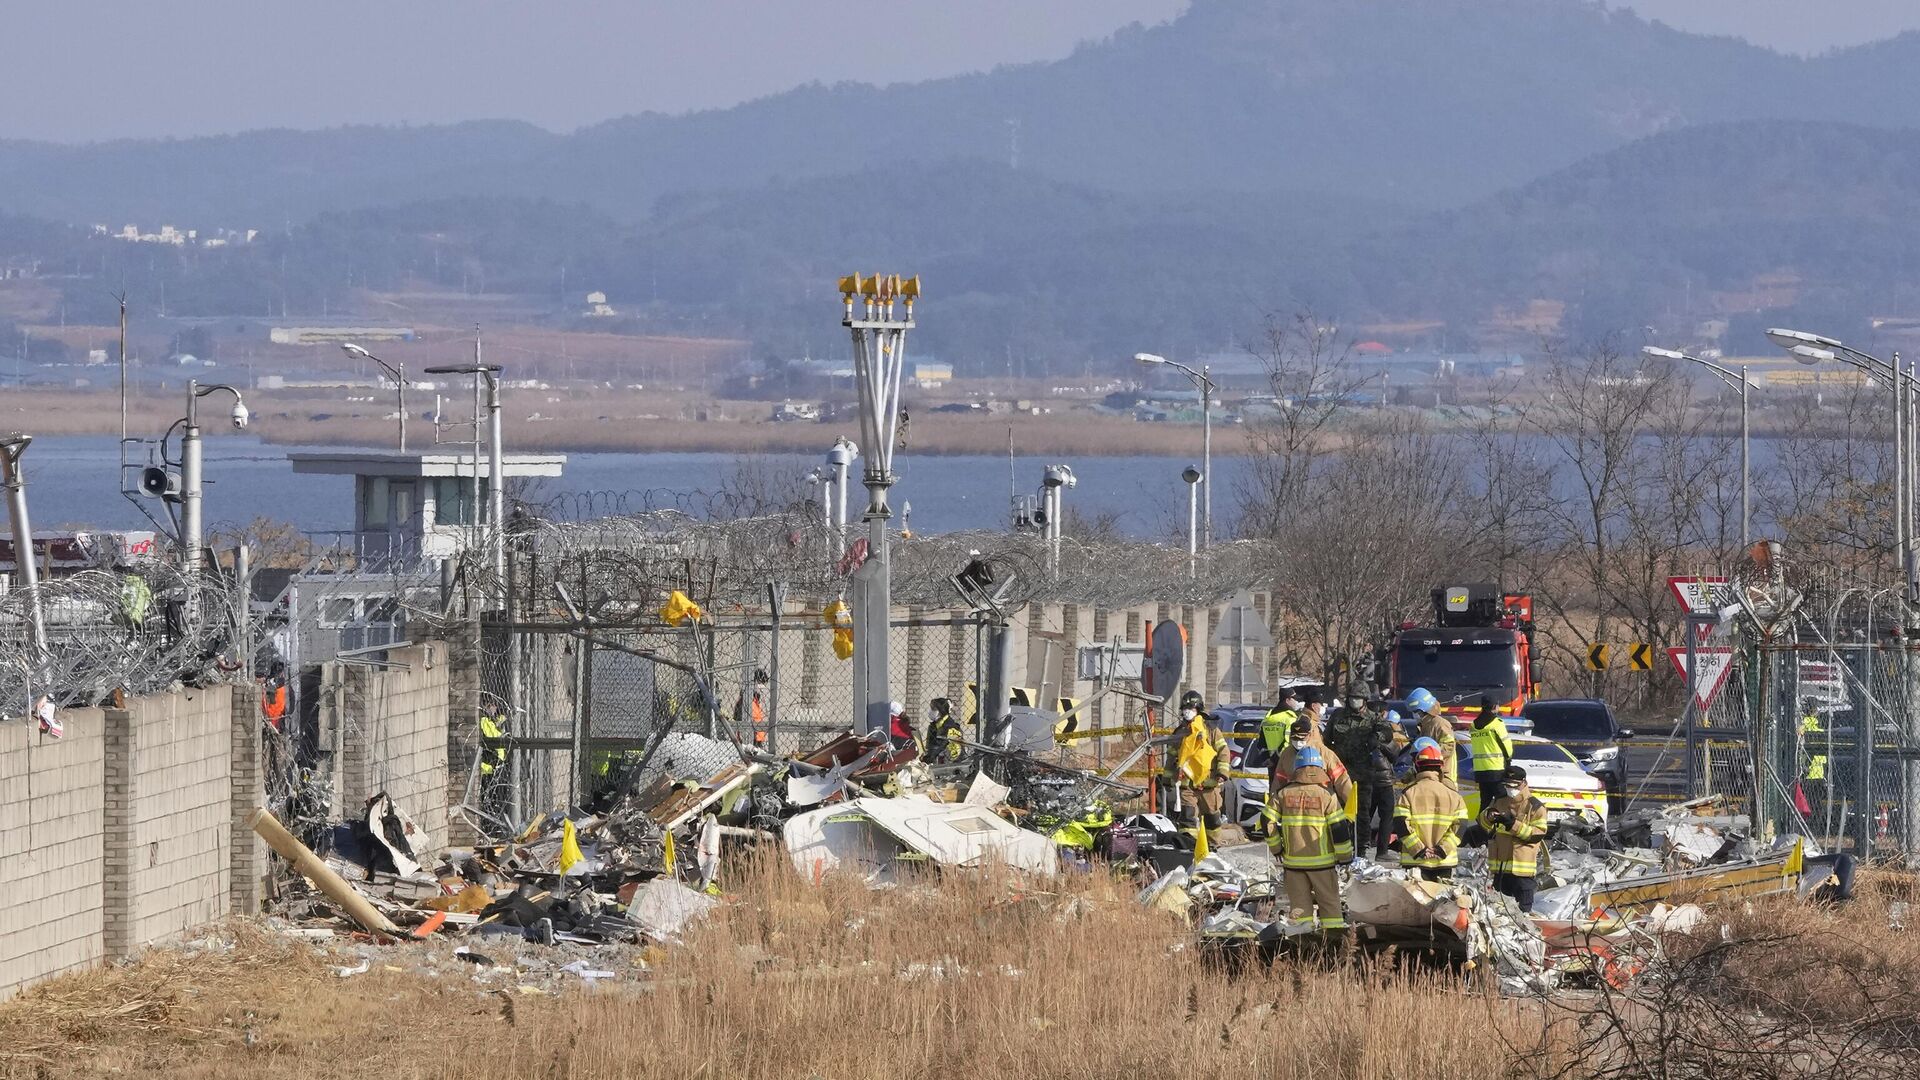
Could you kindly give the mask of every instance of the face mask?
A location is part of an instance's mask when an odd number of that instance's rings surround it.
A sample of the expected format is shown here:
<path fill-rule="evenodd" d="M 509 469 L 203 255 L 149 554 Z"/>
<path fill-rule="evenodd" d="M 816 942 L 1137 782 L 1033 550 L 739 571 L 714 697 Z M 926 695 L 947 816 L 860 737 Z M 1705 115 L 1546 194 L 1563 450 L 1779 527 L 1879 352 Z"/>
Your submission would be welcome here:
<path fill-rule="evenodd" d="M 1192 721 L 1197 715 L 1197 711 L 1192 709 L 1183 709 L 1181 713 L 1182 718 L 1187 721 Z"/>
<path fill-rule="evenodd" d="M 1291 745 L 1296 750 L 1300 750 L 1305 748 L 1310 744 L 1304 739 L 1293 739 Z"/>
<path fill-rule="evenodd" d="M 1520 787 L 1510 785 L 1505 788 L 1506 795 L 1511 798 L 1517 798 L 1520 793 Z"/>

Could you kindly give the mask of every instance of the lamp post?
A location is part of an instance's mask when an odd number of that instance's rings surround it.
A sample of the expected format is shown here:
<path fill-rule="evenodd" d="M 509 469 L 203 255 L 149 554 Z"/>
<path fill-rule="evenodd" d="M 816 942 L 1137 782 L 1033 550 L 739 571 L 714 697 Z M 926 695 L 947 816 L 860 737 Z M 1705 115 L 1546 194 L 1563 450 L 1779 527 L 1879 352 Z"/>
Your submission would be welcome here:
<path fill-rule="evenodd" d="M 1906 587 L 1905 596 L 1909 610 L 1920 597 L 1920 576 L 1916 575 L 1912 546 L 1912 505 L 1916 483 L 1914 455 L 1909 445 L 1909 429 L 1914 423 L 1912 400 L 1916 375 L 1904 367 L 1897 352 L 1893 354 L 1891 363 L 1830 337 L 1791 329 L 1775 328 L 1766 331 L 1768 338 L 1804 364 L 1811 365 L 1837 361 L 1857 368 L 1875 379 L 1884 379 L 1893 391 L 1894 401 L 1895 503 L 1894 514 L 1896 559 Z"/>
<path fill-rule="evenodd" d="M 1197 576 L 1198 530 L 1197 526 L 1198 508 L 1198 485 L 1203 478 L 1203 471 L 1190 465 L 1183 470 L 1182 478 L 1189 486 L 1189 533 L 1188 537 L 1189 559 L 1189 578 Z"/>
<path fill-rule="evenodd" d="M 235 429 L 245 429 L 249 420 L 249 412 L 238 389 L 226 384 L 201 385 L 189 380 L 181 459 L 182 515 L 180 539 L 180 555 L 184 570 L 191 574 L 197 569 L 203 544 L 202 514 L 203 480 L 201 436 L 197 418 L 197 403 L 200 398 L 221 391 L 232 393 L 234 401 L 229 417 Z"/>
<path fill-rule="evenodd" d="M 1707 368 L 1723 383 L 1738 390 L 1741 410 L 1742 544 L 1743 551 L 1751 545 L 1751 492 L 1749 397 L 1750 382 L 1746 366 L 1742 365 L 1737 372 L 1723 365 L 1680 351 L 1663 349 L 1649 345 L 1642 348 L 1643 354 L 1653 357 L 1697 363 Z"/>
<path fill-rule="evenodd" d="M 1193 381 L 1199 394 L 1203 412 L 1203 458 L 1200 481 L 1203 486 L 1202 522 L 1201 533 L 1204 545 L 1210 546 L 1212 538 L 1211 513 L 1211 397 L 1215 387 L 1210 378 L 1210 365 L 1198 370 L 1156 354 L 1142 352 L 1135 355 L 1136 361 L 1145 364 L 1171 367 L 1183 373 Z"/>
<path fill-rule="evenodd" d="M 477 361 L 471 364 L 428 367 L 424 371 L 428 374 L 469 374 L 476 378 L 476 401 L 482 384 L 486 393 L 489 489 L 487 503 L 489 550 L 501 603 L 505 606 L 504 467 L 503 462 L 499 365 L 481 363 Z M 478 485 L 478 415 L 476 414 L 475 484 Z M 478 527 L 481 512 L 479 501 L 476 497 L 473 513 Z"/>
<path fill-rule="evenodd" d="M 12 433 L 0 437 L 0 482 L 4 483 L 12 533 L 17 581 L 15 588 L 25 594 L 30 642 L 34 652 L 31 663 L 35 678 L 39 676 L 41 664 L 48 654 L 43 603 L 38 587 L 37 564 L 32 542 L 32 532 L 25 489 L 26 479 L 20 468 L 20 458 L 33 439 L 25 433 Z M 31 705 L 32 690 L 30 686 L 29 701 Z"/>
<path fill-rule="evenodd" d="M 1064 490 L 1077 487 L 1077 479 L 1069 466 L 1064 464 L 1046 465 L 1043 471 L 1042 495 L 1045 518 L 1043 529 L 1048 551 L 1049 572 L 1052 577 L 1058 578 L 1062 534 L 1063 500 Z"/>
<path fill-rule="evenodd" d="M 349 342 L 342 344 L 342 349 L 350 356 L 373 361 L 395 382 L 397 394 L 398 428 L 398 450 L 403 454 L 407 449 L 406 440 L 407 412 L 405 402 L 406 379 L 404 365 L 389 363 L 358 344 Z"/>
<path fill-rule="evenodd" d="M 887 493 L 896 478 L 891 467 L 900 421 L 900 389 L 907 331 L 914 328 L 913 308 L 922 291 L 918 276 L 856 275 L 841 278 L 838 285 L 843 298 L 843 326 L 850 330 L 863 436 L 866 446 L 863 480 L 870 497 L 864 516 L 868 529 L 867 559 L 855 574 L 854 607 L 856 724 L 864 731 L 887 730 L 891 697 L 889 657 L 890 601 L 890 554 Z M 896 317 L 896 306 L 903 308 L 902 317 Z"/>

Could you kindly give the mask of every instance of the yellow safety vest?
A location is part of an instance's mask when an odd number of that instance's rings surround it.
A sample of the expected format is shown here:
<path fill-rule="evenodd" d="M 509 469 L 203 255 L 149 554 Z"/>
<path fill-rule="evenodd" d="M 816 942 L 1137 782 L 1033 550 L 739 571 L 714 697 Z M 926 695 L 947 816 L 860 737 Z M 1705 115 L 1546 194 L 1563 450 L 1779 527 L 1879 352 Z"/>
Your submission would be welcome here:
<path fill-rule="evenodd" d="M 1471 728 L 1471 748 L 1475 772 L 1496 772 L 1505 770 L 1511 763 L 1513 755 L 1513 746 L 1504 720 L 1496 715 L 1489 723 Z"/>

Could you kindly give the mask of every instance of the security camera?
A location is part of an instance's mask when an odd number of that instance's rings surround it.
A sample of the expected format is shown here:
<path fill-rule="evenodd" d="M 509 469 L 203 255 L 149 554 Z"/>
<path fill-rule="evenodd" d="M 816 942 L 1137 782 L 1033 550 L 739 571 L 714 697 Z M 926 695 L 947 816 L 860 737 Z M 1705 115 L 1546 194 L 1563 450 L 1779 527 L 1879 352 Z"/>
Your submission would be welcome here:
<path fill-rule="evenodd" d="M 149 498 L 173 498 L 178 496 L 180 489 L 179 476 L 157 466 L 149 466 L 142 470 L 139 487 L 140 493 Z"/>
<path fill-rule="evenodd" d="M 236 400 L 230 413 L 231 422 L 236 429 L 243 429 L 247 427 L 250 415 L 249 411 L 241 401 Z"/>

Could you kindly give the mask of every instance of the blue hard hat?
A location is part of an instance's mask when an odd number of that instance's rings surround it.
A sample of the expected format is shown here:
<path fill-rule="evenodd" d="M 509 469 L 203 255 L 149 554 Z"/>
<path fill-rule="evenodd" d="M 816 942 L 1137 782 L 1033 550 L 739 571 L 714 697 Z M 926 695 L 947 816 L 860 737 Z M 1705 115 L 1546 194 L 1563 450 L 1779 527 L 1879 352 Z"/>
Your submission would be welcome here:
<path fill-rule="evenodd" d="M 1401 723 L 1403 719 L 1398 711 L 1389 709 L 1385 714 L 1384 720 L 1388 723 L 1397 725 Z"/>
<path fill-rule="evenodd" d="M 1437 750 L 1441 749 L 1440 745 L 1434 740 L 1428 737 L 1420 737 L 1413 742 L 1412 749 L 1416 754 L 1421 750 L 1429 747 Z"/>
<path fill-rule="evenodd" d="M 1311 766 L 1325 768 L 1325 761 L 1319 749 L 1310 745 L 1296 751 L 1294 762 L 1295 769 Z"/>
<path fill-rule="evenodd" d="M 1410 708 L 1419 713 L 1425 713 L 1433 711 L 1437 705 L 1437 700 L 1431 692 L 1424 688 L 1417 688 L 1407 695 L 1406 701 Z"/>

